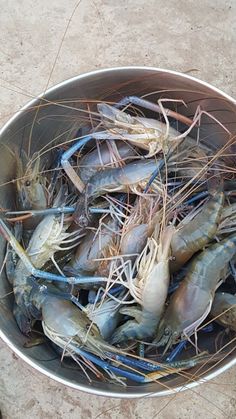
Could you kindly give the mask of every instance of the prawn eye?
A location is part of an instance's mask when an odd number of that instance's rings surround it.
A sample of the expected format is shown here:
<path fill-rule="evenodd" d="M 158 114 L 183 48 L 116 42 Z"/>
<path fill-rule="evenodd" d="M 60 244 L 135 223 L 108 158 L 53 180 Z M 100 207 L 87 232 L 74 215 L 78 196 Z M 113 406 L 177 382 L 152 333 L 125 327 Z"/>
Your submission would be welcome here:
<path fill-rule="evenodd" d="M 26 185 L 27 187 L 31 185 L 31 183 L 28 179 L 25 183 L 25 187 Z"/>
<path fill-rule="evenodd" d="M 164 331 L 164 335 L 167 336 L 169 336 L 171 331 L 170 332 L 170 328 L 168 327 L 166 327 Z"/>

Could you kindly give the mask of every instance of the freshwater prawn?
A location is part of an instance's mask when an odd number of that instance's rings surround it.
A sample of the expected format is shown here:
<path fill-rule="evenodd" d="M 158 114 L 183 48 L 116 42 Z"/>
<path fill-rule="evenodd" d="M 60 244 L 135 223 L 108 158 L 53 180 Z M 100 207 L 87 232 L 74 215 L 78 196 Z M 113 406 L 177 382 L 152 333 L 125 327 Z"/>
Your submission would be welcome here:
<path fill-rule="evenodd" d="M 101 116 L 102 121 L 106 129 L 108 129 L 111 135 L 118 135 L 125 140 L 136 146 L 149 152 L 146 157 L 152 157 L 156 154 L 164 150 L 166 152 L 168 151 L 172 142 L 176 143 L 180 135 L 175 129 L 155 119 L 136 116 L 132 116 L 126 112 L 104 103 L 102 103 L 97 105 L 98 111 Z"/>
<path fill-rule="evenodd" d="M 16 180 L 16 184 L 17 206 L 19 210 L 26 210 L 31 209 L 35 210 L 42 209 L 46 209 L 48 201 L 46 185 L 46 179 L 45 175 L 40 174 L 40 159 L 35 152 L 30 160 L 23 149 L 19 156 L 16 152 L 16 173 L 17 177 Z"/>
<path fill-rule="evenodd" d="M 125 308 L 119 311 L 136 319 L 130 320 L 116 330 L 112 338 L 112 343 L 119 343 L 131 339 L 137 339 L 142 340 L 146 338 L 151 338 L 154 334 L 164 308 L 165 301 L 166 301 L 169 283 L 169 255 L 171 239 L 173 232 L 172 226 L 167 226 L 160 234 L 159 245 L 154 237 L 149 238 L 145 247 L 137 259 L 133 271 L 137 273 L 135 277 L 128 278 L 130 293 L 137 303 L 141 305 L 141 310 L 136 308 Z"/>
<path fill-rule="evenodd" d="M 132 162 L 121 168 L 107 169 L 91 177 L 86 185 L 85 190 L 79 197 L 77 203 L 74 215 L 74 221 L 79 225 L 83 226 L 88 224 L 88 218 L 86 215 L 86 206 L 90 205 L 97 198 L 105 193 L 120 192 L 131 192 L 140 195 L 144 190 L 151 175 L 158 167 L 158 162 L 154 159 L 150 159 L 148 160 L 143 160 Z M 159 194 L 159 189 L 155 189 L 155 182 L 152 185 L 152 190 L 154 194 Z"/>
<path fill-rule="evenodd" d="M 221 213 L 223 209 L 224 199 L 224 191 L 215 189 L 210 191 L 211 193 L 209 200 L 207 200 L 200 210 L 191 218 L 188 216 L 181 221 L 177 227 L 175 232 L 172 237 L 171 244 L 171 252 L 172 258 L 170 266 L 172 272 L 174 272 L 181 268 L 196 252 L 204 248 L 204 246 L 213 239 L 217 231 L 220 221 Z"/>
<path fill-rule="evenodd" d="M 45 175 L 40 174 L 40 158 L 38 158 L 36 152 L 30 160 L 23 148 L 20 152 L 15 151 L 14 156 L 16 160 L 16 206 L 19 211 L 30 210 L 28 209 L 37 210 L 45 210 L 47 206 L 48 202 L 47 181 Z M 19 216 L 11 220 L 15 222 L 13 230 L 18 241 L 22 240 L 27 244 L 28 241 L 33 231 L 42 218 L 39 216 L 34 217 L 24 216 Z M 14 272 L 18 258 L 17 254 L 12 247 L 8 244 L 6 259 L 6 267 L 8 280 L 12 283 Z"/>
<path fill-rule="evenodd" d="M 207 249 L 201 251 L 193 260 L 190 265 L 186 276 L 172 296 L 168 306 L 164 313 L 159 325 L 157 332 L 157 336 L 154 342 L 159 346 L 166 345 L 166 349 L 180 338 L 190 337 L 207 316 L 210 312 L 215 292 L 219 285 L 222 277 L 222 273 L 227 265 L 236 253 L 236 237 L 233 233 L 232 235 L 218 243 L 210 245 Z"/>
<path fill-rule="evenodd" d="M 29 324 L 32 317 L 32 312 L 34 311 L 30 297 L 32 286 L 32 281 L 28 265 L 25 262 L 24 254 L 28 255 L 26 259 L 28 258 L 35 269 L 39 269 L 43 267 L 47 261 L 51 259 L 57 268 L 57 265 L 54 256 L 55 252 L 62 250 L 69 249 L 76 245 L 81 236 L 78 232 L 69 233 L 68 230 L 70 223 L 64 221 L 64 216 L 50 215 L 44 218 L 37 226 L 30 240 L 25 254 L 25 252 L 15 239 L 13 244 L 10 240 L 10 243 L 20 258 L 16 265 L 15 271 L 13 277 L 13 288 L 16 305 L 20 308 L 23 320 L 22 321 L 20 316 L 16 319 L 20 328 L 22 324 L 26 325 L 26 317 Z M 9 234 L 6 230 L 5 224 L 2 222 L 1 232 L 9 238 Z M 56 202 L 61 199 L 58 195 Z"/>

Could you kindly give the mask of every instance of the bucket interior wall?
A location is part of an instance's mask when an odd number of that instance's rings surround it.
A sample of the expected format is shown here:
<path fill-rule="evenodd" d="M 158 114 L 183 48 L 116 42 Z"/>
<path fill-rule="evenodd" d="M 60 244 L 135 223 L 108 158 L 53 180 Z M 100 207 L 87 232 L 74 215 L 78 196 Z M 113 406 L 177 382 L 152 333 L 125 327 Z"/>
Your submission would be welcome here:
<path fill-rule="evenodd" d="M 92 73 L 72 79 L 57 86 L 49 91 L 43 98 L 32 103 L 3 128 L 0 137 L 0 206 L 4 208 L 11 208 L 15 206 L 16 195 L 14 183 L 7 183 L 16 177 L 16 163 L 14 155 L 22 148 L 27 149 L 31 140 L 31 154 L 39 150 L 44 151 L 43 147 L 71 140 L 75 137 L 80 127 L 87 124 L 86 101 L 90 103 L 90 109 L 96 111 L 96 101 L 117 101 L 123 97 L 129 95 L 145 96 L 152 101 L 156 101 L 160 98 L 182 99 L 187 106 L 182 103 L 164 103 L 165 106 L 171 108 L 191 117 L 195 114 L 198 105 L 215 116 L 234 134 L 236 130 L 236 106 L 233 100 L 210 87 L 183 75 L 159 70 L 139 68 L 124 68 Z M 162 383 L 155 383 L 144 385 L 131 385 L 126 388 L 117 384 L 105 383 L 95 380 L 90 384 L 78 368 L 73 369 L 62 366 L 51 347 L 47 344 L 28 348 L 22 347 L 26 339 L 20 332 L 12 315 L 13 295 L 3 272 L 1 276 L 0 287 L 0 328 L 4 340 L 8 341 L 14 349 L 43 372 L 57 379 L 80 389 L 101 394 L 129 397 L 155 393 L 164 394 L 170 389 L 178 387 L 184 387 L 187 383 L 183 377 L 174 376 L 170 378 L 163 379 Z M 223 128 L 204 115 L 201 122 L 200 137 L 202 141 L 211 146 L 214 151 L 228 139 L 228 135 Z M 217 372 L 220 368 L 228 365 L 236 357 L 233 351 L 222 363 L 214 367 L 211 372 Z M 0 264 L 3 260 L 5 252 L 5 241 L 0 236 Z M 234 146 L 230 145 L 227 149 L 227 154 L 235 154 Z M 199 131 L 195 129 L 192 134 L 196 139 Z M 228 163 L 234 165 L 234 159 L 230 158 Z M 209 340 L 209 345 L 213 345 L 214 337 Z M 207 371 L 202 377 L 207 376 Z M 43 156 L 48 157 L 46 152 Z"/>

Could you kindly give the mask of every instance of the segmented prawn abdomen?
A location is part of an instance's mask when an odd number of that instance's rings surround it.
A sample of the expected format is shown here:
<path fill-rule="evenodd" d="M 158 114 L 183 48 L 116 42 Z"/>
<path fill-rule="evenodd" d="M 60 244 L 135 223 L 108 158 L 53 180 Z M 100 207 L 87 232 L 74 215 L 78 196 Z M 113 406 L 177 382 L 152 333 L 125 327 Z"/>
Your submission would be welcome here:
<path fill-rule="evenodd" d="M 114 167 L 114 164 L 120 160 L 124 159 L 131 158 L 137 155 L 134 149 L 127 144 L 122 141 L 116 141 L 117 155 L 113 152 L 113 154 L 107 143 L 105 143 L 99 146 L 99 154 L 97 148 L 84 156 L 80 159 L 78 164 L 79 166 L 79 171 L 81 180 L 86 184 L 92 176 L 100 170 L 107 170 L 107 165 Z"/>
<path fill-rule="evenodd" d="M 142 251 L 147 241 L 149 228 L 148 224 L 138 224 L 140 225 L 135 225 L 130 227 L 124 234 L 121 239 L 121 254 L 123 255 L 127 255 L 132 260 L 136 258 Z"/>
<path fill-rule="evenodd" d="M 86 194 L 88 199 L 95 198 L 101 195 L 107 191 L 114 189 L 117 190 L 117 182 L 119 171 L 121 169 L 115 168 L 111 169 L 107 169 L 98 173 L 97 173 L 91 177 L 87 185 L 86 190 Z"/>
<path fill-rule="evenodd" d="M 64 271 L 73 275 L 78 275 L 84 273 L 88 273 L 95 272 L 98 268 L 101 263 L 99 259 L 105 256 L 113 241 L 116 235 L 117 227 L 117 221 L 110 219 L 105 225 L 101 227 L 101 231 L 96 234 L 92 231 L 89 231 L 83 241 L 78 247 L 75 253 L 70 262 L 64 267 Z"/>
<path fill-rule="evenodd" d="M 212 240 L 215 236 L 220 219 L 224 201 L 224 196 L 223 192 L 218 192 L 215 196 L 211 197 L 209 201 L 204 204 L 200 212 L 190 221 L 177 230 L 173 236 L 171 242 L 171 251 L 173 258 L 170 264 L 171 271 L 174 272 L 180 268 L 198 251 L 204 248 L 204 246 Z"/>
<path fill-rule="evenodd" d="M 141 182 L 145 180 L 150 178 L 151 174 L 156 170 L 158 162 L 154 159 L 150 159 L 148 160 L 144 160 L 132 162 L 123 167 L 119 168 L 111 169 L 107 169 L 103 171 L 98 173 L 90 178 L 86 188 L 86 194 L 88 199 L 97 197 L 106 192 L 119 191 L 124 191 L 128 190 L 131 185 L 137 185 Z"/>

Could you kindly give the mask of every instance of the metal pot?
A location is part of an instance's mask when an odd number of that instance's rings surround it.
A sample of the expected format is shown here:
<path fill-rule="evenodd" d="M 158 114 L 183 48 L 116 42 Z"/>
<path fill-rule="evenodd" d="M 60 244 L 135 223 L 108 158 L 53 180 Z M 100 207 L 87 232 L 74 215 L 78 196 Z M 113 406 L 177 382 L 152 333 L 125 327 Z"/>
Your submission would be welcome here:
<path fill-rule="evenodd" d="M 183 99 L 188 106 L 178 104 L 178 110 L 189 116 L 194 114 L 198 104 L 219 119 L 232 133 L 236 133 L 236 102 L 229 96 L 209 85 L 190 76 L 167 70 L 142 67 L 123 67 L 96 71 L 78 76 L 63 82 L 50 89 L 43 95 L 29 103 L 19 112 L 7 122 L 0 132 L 0 174 L 1 184 L 7 182 L 15 177 L 15 161 L 5 144 L 12 149 L 19 147 L 27 147 L 32 123 L 36 114 L 36 119 L 32 133 L 32 152 L 36 151 L 60 134 L 60 141 L 65 141 L 72 138 L 75 131 L 80 125 L 80 119 L 84 114 L 77 110 L 87 106 L 77 99 L 116 101 L 127 95 L 144 95 L 152 101 L 156 101 L 159 97 Z M 29 348 L 23 348 L 25 337 L 20 333 L 12 314 L 13 295 L 12 294 L 0 299 L 0 336 L 9 347 L 20 357 L 35 369 L 59 382 L 76 389 L 99 395 L 126 398 L 169 394 L 195 386 L 201 381 L 208 380 L 218 375 L 236 363 L 236 352 L 233 352 L 208 372 L 201 371 L 202 375 L 200 381 L 190 381 L 183 377 L 179 376 L 163 379 L 162 384 L 154 383 L 143 385 L 134 385 L 124 388 L 117 384 L 105 383 L 95 380 L 90 385 L 85 376 L 78 370 L 61 366 L 60 359 L 55 357 L 55 353 L 47 344 Z M 225 141 L 227 137 L 225 131 L 204 115 L 201 124 L 201 137 L 214 150 Z M 11 207 L 15 199 L 15 184 L 9 183 L 0 187 L 0 204 L 6 208 Z M 0 296 L 7 295 L 11 290 L 3 272 L 0 283 Z M 4 259 L 5 244 L 4 240 L 0 237 L 0 262 Z M 211 346 L 214 341 L 214 336 L 205 335 L 205 346 Z M 35 108 L 38 104 L 42 105 L 38 109 L 37 116 Z M 175 104 L 169 103 L 169 107 L 175 108 Z M 232 147 L 227 151 L 235 152 Z M 198 134 L 196 129 L 193 135 Z"/>

